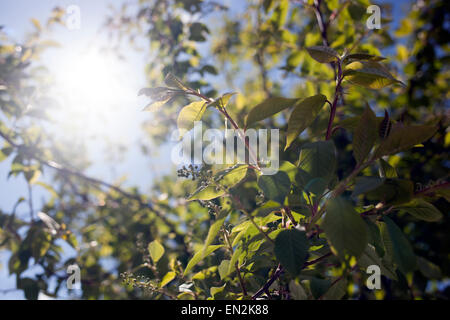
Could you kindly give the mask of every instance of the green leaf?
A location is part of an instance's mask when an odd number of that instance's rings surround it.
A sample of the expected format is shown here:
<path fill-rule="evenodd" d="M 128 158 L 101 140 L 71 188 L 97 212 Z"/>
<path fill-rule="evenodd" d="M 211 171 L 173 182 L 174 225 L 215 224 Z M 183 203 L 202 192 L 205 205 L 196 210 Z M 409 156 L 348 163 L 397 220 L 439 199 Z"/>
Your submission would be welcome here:
<path fill-rule="evenodd" d="M 401 82 L 393 77 L 386 68 L 377 62 L 373 61 L 355 61 L 346 66 L 346 68 L 344 71 L 344 76 L 347 81 L 354 84 L 368 88 L 373 89 L 379 89 L 391 84 L 398 83 L 402 84 Z"/>
<path fill-rule="evenodd" d="M 205 34 L 209 33 L 209 31 L 207 27 L 203 23 L 195 22 L 193 23 L 192 23 L 189 29 L 190 29 L 190 33 L 189 40 L 200 42 L 206 41 Z"/>
<path fill-rule="evenodd" d="M 317 61 L 321 63 L 327 63 L 331 62 L 336 61 L 339 59 L 339 55 L 334 49 L 324 46 L 314 46 L 306 48 L 306 49 L 312 58 Z"/>
<path fill-rule="evenodd" d="M 390 238 L 387 226 L 385 222 L 381 221 L 377 221 L 377 224 L 379 227 L 381 238 L 384 246 L 385 252 L 383 258 L 387 263 L 392 264 L 394 260 L 394 251 L 393 244 Z"/>
<path fill-rule="evenodd" d="M 355 54 L 350 54 L 344 57 L 343 61 L 346 62 L 351 62 L 355 60 L 361 61 L 359 60 L 378 61 L 384 60 L 387 58 L 364 53 L 353 53 Z"/>
<path fill-rule="evenodd" d="M 225 194 L 227 190 L 225 190 L 219 186 L 215 185 L 210 185 L 205 187 L 201 187 L 194 192 L 188 199 L 189 201 L 196 200 L 210 200 L 221 196 Z"/>
<path fill-rule="evenodd" d="M 347 281 L 345 278 L 341 278 L 338 280 L 333 284 L 331 286 L 327 291 L 321 298 L 323 300 L 340 300 L 347 292 Z"/>
<path fill-rule="evenodd" d="M 381 158 L 379 160 L 380 164 L 379 171 L 380 177 L 385 178 L 397 178 L 398 176 L 396 171 L 394 167 L 393 167 L 387 162 Z"/>
<path fill-rule="evenodd" d="M 279 233 L 275 240 L 275 246 L 274 251 L 277 259 L 283 266 L 287 270 L 294 276 L 297 276 L 301 271 L 303 266 L 306 261 L 308 253 L 309 246 L 307 238 L 305 232 L 300 231 L 296 229 L 292 229 L 288 230 L 284 230 Z"/>
<path fill-rule="evenodd" d="M 381 257 L 385 256 L 385 251 L 383 242 L 380 231 L 378 227 L 375 223 L 368 219 L 364 219 L 368 227 L 368 231 L 369 243 L 373 245 L 376 249 L 376 253 Z"/>
<path fill-rule="evenodd" d="M 204 252 L 203 248 L 194 254 L 194 255 L 188 263 L 185 270 L 183 275 L 186 276 L 190 270 L 202 260 L 206 257 L 208 256 L 216 250 L 224 246 L 222 245 L 210 245 Z"/>
<path fill-rule="evenodd" d="M 308 193 L 317 197 L 321 196 L 323 194 L 327 187 L 328 183 L 328 181 L 322 178 L 312 178 L 304 187 L 304 192 Z"/>
<path fill-rule="evenodd" d="M 379 146 L 376 150 L 374 156 L 375 158 L 379 158 L 383 156 L 397 153 L 406 150 L 431 138 L 435 134 L 437 130 L 437 126 L 419 125 L 413 125 L 409 126 L 404 126 L 393 129 L 389 136 L 381 142 Z"/>
<path fill-rule="evenodd" d="M 416 268 L 416 257 L 411 246 L 409 242 L 400 229 L 391 219 L 385 216 L 383 219 L 386 224 L 390 239 L 392 241 L 393 251 L 394 260 L 397 265 L 402 273 L 406 274 L 409 272 L 413 272 Z"/>
<path fill-rule="evenodd" d="M 422 220 L 430 222 L 435 222 L 441 220 L 443 216 L 442 214 L 436 207 L 422 199 L 414 199 L 410 202 L 394 208 L 410 214 L 416 218 Z"/>
<path fill-rule="evenodd" d="M 278 171 L 275 175 L 262 175 L 258 177 L 258 184 L 259 188 L 261 188 L 264 193 L 265 197 L 270 200 L 273 200 L 283 205 L 285 197 L 289 194 L 290 188 L 291 183 L 289 177 L 286 173 L 282 171 Z"/>
<path fill-rule="evenodd" d="M 243 251 L 243 246 L 239 246 L 234 250 L 233 254 L 229 263 L 228 274 L 231 274 L 235 269 L 236 263 L 240 262 L 239 261 L 239 257 L 242 255 Z"/>
<path fill-rule="evenodd" d="M 356 1 L 354 2 L 350 2 L 347 8 L 347 10 L 352 20 L 353 19 L 355 21 L 359 21 L 363 18 L 366 13 L 366 7 Z"/>
<path fill-rule="evenodd" d="M 220 300 L 224 299 L 224 295 L 222 294 L 225 288 L 226 284 L 226 282 L 223 286 L 219 287 L 211 287 L 210 290 L 210 294 L 214 299 L 218 299 Z M 217 295 L 220 295 L 220 297 L 217 297 Z"/>
<path fill-rule="evenodd" d="M 253 216 L 264 217 L 273 212 L 276 211 L 280 210 L 282 207 L 280 204 L 280 203 L 270 200 L 268 201 L 258 208 L 252 213 Z"/>
<path fill-rule="evenodd" d="M 218 172 L 215 176 L 215 182 L 219 184 L 225 188 L 226 189 L 231 188 L 235 186 L 245 178 L 248 170 L 248 166 L 246 165 L 239 165 L 234 167 L 232 167 Z"/>
<path fill-rule="evenodd" d="M 219 275 L 222 281 L 228 274 L 230 273 L 228 272 L 230 267 L 230 260 L 222 260 L 218 268 Z"/>
<path fill-rule="evenodd" d="M 288 122 L 287 137 L 287 141 L 285 151 L 297 137 L 299 135 L 314 121 L 327 99 L 325 95 L 319 94 L 304 99 L 297 103 L 290 117 Z"/>
<path fill-rule="evenodd" d="M 383 184 L 376 188 L 367 192 L 366 193 L 366 198 L 369 200 L 384 202 L 385 204 L 396 205 L 404 203 L 409 202 L 413 196 L 414 192 L 414 186 L 412 181 L 401 179 L 384 179 Z"/>
<path fill-rule="evenodd" d="M 298 172 L 298 168 L 295 165 L 288 161 L 281 161 L 279 166 L 279 170 L 284 172 L 288 175 L 291 182 L 294 183 L 296 174 Z"/>
<path fill-rule="evenodd" d="M 332 250 L 335 255 L 344 260 L 350 259 L 352 257 L 358 259 L 366 247 L 368 242 L 367 227 L 365 223 L 358 213 L 356 212 L 351 203 L 340 197 L 329 201 L 325 217 L 322 223 L 322 227 L 326 234 Z"/>
<path fill-rule="evenodd" d="M 376 140 L 377 136 L 377 120 L 375 115 L 369 106 L 367 105 L 360 119 L 360 121 L 354 132 L 353 139 L 353 153 L 354 157 L 358 164 L 362 164 L 369 154 Z"/>
<path fill-rule="evenodd" d="M 156 264 L 160 259 L 163 255 L 165 251 L 163 246 L 156 240 L 153 240 L 148 246 L 148 250 L 153 262 Z"/>
<path fill-rule="evenodd" d="M 373 246 L 369 245 L 367 247 L 361 256 L 358 260 L 358 264 L 363 270 L 364 271 L 371 265 L 376 265 L 380 267 L 381 274 L 393 280 L 397 280 L 397 277 L 394 270 L 391 270 L 387 267 L 386 267 L 384 263 L 377 253 L 375 248 Z"/>
<path fill-rule="evenodd" d="M 439 266 L 438 266 L 422 257 L 417 257 L 417 264 L 420 271 L 423 275 L 429 279 L 441 279 L 442 277 L 442 273 Z"/>
<path fill-rule="evenodd" d="M 361 194 L 363 194 L 371 191 L 376 189 L 382 185 L 383 185 L 385 179 L 380 178 L 376 177 L 357 177 L 355 180 L 355 184 L 351 197 L 355 198 Z"/>
<path fill-rule="evenodd" d="M 188 131 L 192 129 L 195 121 L 200 121 L 206 109 L 206 102 L 202 101 L 195 101 L 184 107 L 180 112 L 177 119 L 177 126 L 181 137 Z"/>
<path fill-rule="evenodd" d="M 245 120 L 246 127 L 247 127 L 254 123 L 272 116 L 285 109 L 294 106 L 299 99 L 295 98 L 271 97 L 256 106 L 250 111 Z"/>
<path fill-rule="evenodd" d="M 226 108 L 228 104 L 230 99 L 236 94 L 237 94 L 236 92 L 232 92 L 230 93 L 226 93 L 224 94 L 220 97 L 214 100 L 213 102 L 209 103 L 208 102 L 208 107 Z"/>
<path fill-rule="evenodd" d="M 336 152 L 335 147 L 333 141 L 330 140 L 326 141 L 319 141 L 311 143 L 307 143 L 302 146 L 299 159 L 299 163 L 298 167 L 310 175 L 311 178 L 318 178 L 320 177 L 326 180 L 330 180 L 333 175 L 335 171 L 336 165 Z"/>
<path fill-rule="evenodd" d="M 209 246 L 214 240 L 219 232 L 226 218 L 228 217 L 229 211 L 225 210 L 222 210 L 219 214 L 215 221 L 211 226 L 209 229 L 207 237 L 205 241 L 204 248 L 205 253 L 206 251 Z"/>
<path fill-rule="evenodd" d="M 182 83 L 176 76 L 169 72 L 166 76 L 164 82 L 165 82 L 167 86 L 180 89 L 180 90 L 187 91 L 189 88 Z"/>
<path fill-rule="evenodd" d="M 379 136 L 381 139 L 385 139 L 390 133 L 390 131 L 392 127 L 392 122 L 390 119 L 389 113 L 385 110 L 384 116 L 379 124 Z"/>
<path fill-rule="evenodd" d="M 310 289 L 312 294 L 315 299 L 318 299 L 324 295 L 330 287 L 331 283 L 332 282 L 328 279 L 312 278 L 310 281 Z"/>
<path fill-rule="evenodd" d="M 307 294 L 305 290 L 302 285 L 297 283 L 295 280 L 291 280 L 289 283 L 289 293 L 292 299 L 293 298 L 295 300 L 307 300 Z"/>
<path fill-rule="evenodd" d="M 160 283 L 159 285 L 161 288 L 165 286 L 173 280 L 175 279 L 176 275 L 176 273 L 172 271 L 169 271 L 163 278 Z"/>
<path fill-rule="evenodd" d="M 247 173 L 248 169 L 248 165 L 239 165 L 239 166 L 228 168 L 217 173 L 214 177 L 215 182 L 205 187 L 201 187 L 194 192 L 188 199 L 189 201 L 196 200 L 210 200 L 219 197 L 223 195 L 228 191 L 226 190 L 234 187 L 244 179 Z"/>

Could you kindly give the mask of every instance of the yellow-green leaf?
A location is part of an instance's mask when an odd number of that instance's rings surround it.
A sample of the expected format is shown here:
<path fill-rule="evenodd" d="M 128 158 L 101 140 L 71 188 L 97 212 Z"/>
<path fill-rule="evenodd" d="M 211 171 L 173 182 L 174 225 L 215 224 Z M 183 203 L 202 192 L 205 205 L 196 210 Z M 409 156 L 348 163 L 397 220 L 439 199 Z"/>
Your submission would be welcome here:
<path fill-rule="evenodd" d="M 189 201 L 196 200 L 210 200 L 221 196 L 225 194 L 226 190 L 223 188 L 219 186 L 215 185 L 210 185 L 205 187 L 201 187 L 194 192 L 188 199 Z"/>
<path fill-rule="evenodd" d="M 219 275 L 222 280 L 229 274 L 229 270 L 230 260 L 222 260 L 218 268 Z"/>
<path fill-rule="evenodd" d="M 344 71 L 344 75 L 346 80 L 351 83 L 368 88 L 373 89 L 378 89 L 382 88 L 391 84 L 397 83 L 402 84 L 399 80 L 395 79 L 385 67 L 375 61 L 356 61 L 349 64 Z"/>
<path fill-rule="evenodd" d="M 163 246 L 156 240 L 153 240 L 148 246 L 148 250 L 151 258 L 154 263 L 156 264 L 160 259 L 163 255 L 165 251 Z"/>
<path fill-rule="evenodd" d="M 224 246 L 222 245 L 210 245 L 204 252 L 203 248 L 194 254 L 194 255 L 188 263 L 184 272 L 184 276 L 186 276 L 189 271 L 202 260 L 206 257 L 208 256 L 216 250 Z"/>
<path fill-rule="evenodd" d="M 177 126 L 179 131 L 180 136 L 183 136 L 187 131 L 191 130 L 194 126 L 194 121 L 200 121 L 206 108 L 206 103 L 203 101 L 195 101 L 184 107 L 180 112 L 178 116 L 177 122 Z"/>
<path fill-rule="evenodd" d="M 172 271 L 169 271 L 163 278 L 160 283 L 159 285 L 161 288 L 168 284 L 169 283 L 176 278 L 176 273 Z"/>

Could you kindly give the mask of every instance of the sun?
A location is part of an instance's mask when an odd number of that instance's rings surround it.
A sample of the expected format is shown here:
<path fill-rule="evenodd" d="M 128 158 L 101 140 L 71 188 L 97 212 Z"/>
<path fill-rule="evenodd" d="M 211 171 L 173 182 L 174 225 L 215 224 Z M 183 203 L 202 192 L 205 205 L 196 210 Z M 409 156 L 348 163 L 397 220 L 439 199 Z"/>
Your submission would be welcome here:
<path fill-rule="evenodd" d="M 128 106 L 131 98 L 136 96 L 136 89 L 130 86 L 126 76 L 126 67 L 115 55 L 106 53 L 100 50 L 92 48 L 81 52 L 68 52 L 62 55 L 53 66 L 54 80 L 54 86 L 53 95 L 61 106 L 55 113 L 56 120 L 67 130 L 78 135 L 88 135 L 93 136 L 113 134 L 124 119 L 124 113 L 130 110 Z"/>

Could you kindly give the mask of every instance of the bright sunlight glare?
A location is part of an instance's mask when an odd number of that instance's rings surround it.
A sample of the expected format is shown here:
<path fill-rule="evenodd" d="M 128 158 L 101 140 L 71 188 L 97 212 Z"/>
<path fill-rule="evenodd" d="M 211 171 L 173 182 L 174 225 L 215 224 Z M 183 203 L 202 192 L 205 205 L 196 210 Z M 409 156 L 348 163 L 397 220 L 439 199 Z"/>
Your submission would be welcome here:
<path fill-rule="evenodd" d="M 136 95 L 136 89 L 127 81 L 125 64 L 114 56 L 91 48 L 88 52 L 76 53 L 70 53 L 66 55 L 55 64 L 55 91 L 54 96 L 60 102 L 61 108 L 57 114 L 56 120 L 71 134 L 81 137 L 96 138 L 104 136 L 112 137 L 116 135 L 126 118 L 130 116 L 130 104 Z"/>

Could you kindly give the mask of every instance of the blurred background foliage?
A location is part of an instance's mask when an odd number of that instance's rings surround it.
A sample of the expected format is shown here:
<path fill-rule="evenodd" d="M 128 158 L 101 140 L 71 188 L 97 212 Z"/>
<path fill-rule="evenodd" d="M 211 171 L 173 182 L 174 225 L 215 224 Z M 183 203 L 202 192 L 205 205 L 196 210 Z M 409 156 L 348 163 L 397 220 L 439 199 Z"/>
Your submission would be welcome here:
<path fill-rule="evenodd" d="M 423 123 L 440 116 L 438 133 L 422 147 L 389 157 L 388 161 L 396 170 L 399 177 L 414 181 L 417 190 L 438 182 L 448 181 L 450 133 L 448 129 L 449 109 L 449 2 L 444 0 L 424 0 L 407 2 L 408 11 L 401 17 L 392 15 L 391 3 L 382 1 L 382 29 L 369 31 L 366 26 L 368 0 L 319 1 L 320 12 L 326 24 L 319 28 L 313 1 L 257 0 L 242 2 L 233 10 L 234 2 L 224 5 L 217 1 L 185 0 L 137 1 L 138 11 L 130 11 L 125 5 L 106 12 L 102 32 L 108 35 L 110 48 L 119 56 L 126 50 L 145 50 L 149 63 L 144 71 L 150 88 L 159 86 L 169 71 L 210 98 L 233 90 L 239 93 L 229 105 L 228 111 L 243 127 L 243 119 L 252 107 L 271 96 L 304 97 L 320 93 L 332 98 L 335 88 L 333 69 L 312 59 L 303 48 L 318 45 L 328 45 L 340 52 L 347 49 L 386 57 L 391 72 L 406 85 L 374 90 L 346 86 L 336 122 L 361 114 L 367 101 L 379 117 L 387 110 L 391 119 L 405 123 Z M 187 202 L 186 197 L 195 190 L 195 183 L 177 176 L 175 172 L 153 182 L 153 197 L 136 188 L 127 188 L 83 174 L 90 161 L 74 153 L 73 145 L 64 141 L 56 141 L 43 123 L 50 121 L 49 115 L 55 102 L 46 93 L 50 84 L 39 54 L 54 44 L 42 35 L 62 22 L 63 12 L 56 7 L 45 24 L 34 21 L 35 30 L 24 43 L 14 43 L 0 28 L 0 135 L 2 139 L 0 161 L 13 158 L 9 175 L 22 179 L 29 189 L 42 187 L 48 191 L 49 199 L 42 208 L 33 208 L 31 198 L 19 198 L 13 210 L 0 212 L 0 248 L 12 253 L 6 268 L 17 280 L 17 288 L 24 291 L 26 299 L 36 299 L 40 292 L 56 298 L 67 281 L 67 265 L 74 263 L 80 265 L 82 286 L 73 296 L 85 299 L 115 299 L 220 298 L 235 299 L 241 297 L 238 277 L 232 276 L 225 286 L 220 274 L 220 266 L 225 253 L 220 250 L 205 259 L 186 274 L 182 274 L 192 255 L 202 247 L 215 216 L 198 202 Z M 449 298 L 449 250 L 448 193 L 433 203 L 446 216 L 440 222 L 430 223 L 416 220 L 405 214 L 394 217 L 417 254 L 441 269 L 431 273 L 415 271 L 409 279 L 402 277 L 396 282 L 383 277 L 383 290 L 369 291 L 359 273 L 349 278 L 344 297 L 354 299 L 410 299 Z M 150 140 L 163 145 L 175 128 L 178 110 L 188 102 L 180 97 L 148 116 L 142 128 Z M 254 292 L 265 283 L 270 268 L 276 265 L 275 257 L 265 254 L 263 262 L 249 255 L 242 272 L 249 291 Z M 351 155 L 351 132 L 342 127 L 333 136 L 339 155 L 338 178 L 347 176 L 356 163 Z M 324 112 L 287 152 L 281 152 L 281 159 L 296 162 L 302 142 L 324 135 L 328 114 Z M 258 190 L 253 182 L 241 184 L 236 192 L 249 213 L 256 209 Z M 284 111 L 277 116 L 259 123 L 257 127 L 286 129 L 288 113 Z M 216 113 L 207 112 L 203 119 L 210 127 L 221 128 L 225 125 Z M 149 256 L 148 243 L 162 244 L 165 252 L 159 260 Z M 18 218 L 15 214 L 16 206 L 29 204 L 30 218 Z M 234 209 L 226 223 L 229 230 L 241 220 L 239 211 Z M 42 183 L 39 175 L 44 172 L 51 175 L 51 184 Z M 151 158 L 153 152 L 143 140 L 141 151 Z M 250 263 L 260 263 L 257 273 L 246 270 Z M 37 211 L 45 212 L 51 219 L 38 219 Z M 223 199 L 217 202 L 225 208 L 230 205 Z M 67 245 L 73 248 L 74 254 L 66 254 Z M 1 197 L 8 197 L 8 191 L 1 189 Z M 184 284 L 186 288 L 180 295 L 178 287 Z M 288 285 L 280 281 L 280 291 Z"/>

